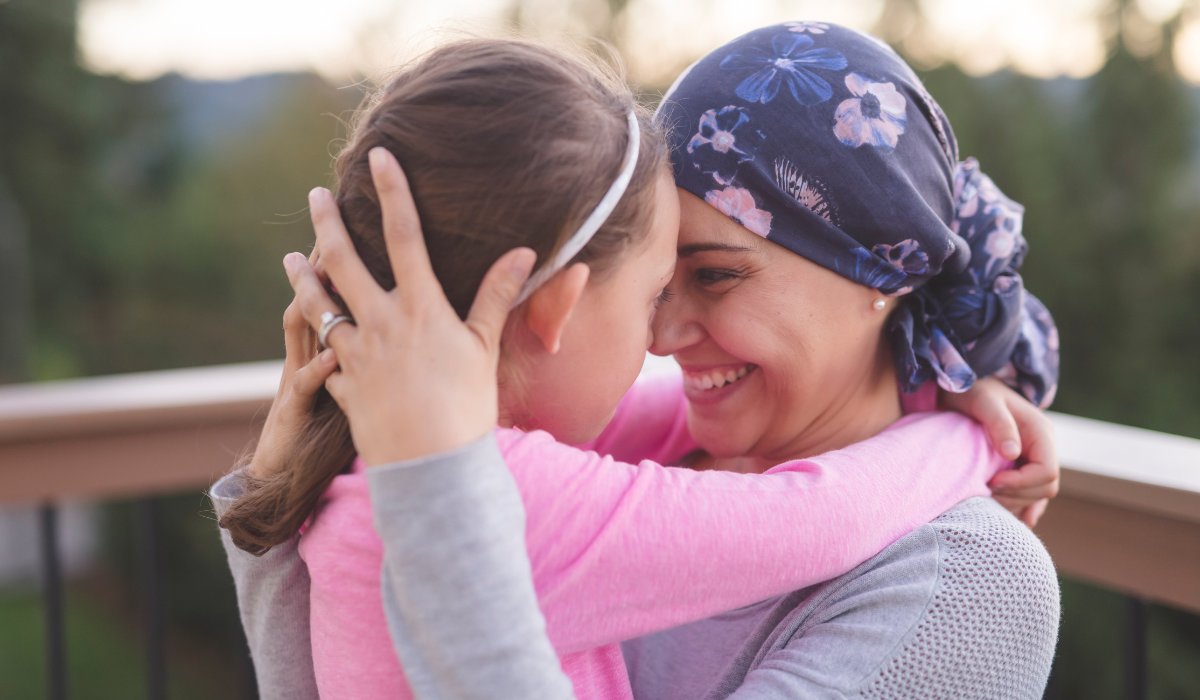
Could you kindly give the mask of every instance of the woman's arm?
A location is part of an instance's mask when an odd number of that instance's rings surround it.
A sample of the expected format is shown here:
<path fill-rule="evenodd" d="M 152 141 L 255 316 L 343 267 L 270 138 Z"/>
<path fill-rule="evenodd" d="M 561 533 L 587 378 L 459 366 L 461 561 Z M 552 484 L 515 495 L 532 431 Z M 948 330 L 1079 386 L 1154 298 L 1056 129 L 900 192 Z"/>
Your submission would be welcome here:
<path fill-rule="evenodd" d="M 254 666 L 259 697 L 265 700 L 315 700 L 319 698 L 314 673 L 309 624 L 310 603 L 309 598 L 310 584 L 308 571 L 297 550 L 299 535 L 258 557 L 236 548 L 227 530 L 219 529 L 235 584 L 240 614 Z M 241 494 L 243 473 L 239 470 L 218 481 L 209 492 L 218 520 Z"/>
<path fill-rule="evenodd" d="M 391 640 L 416 698 L 529 698 L 569 700 L 574 697 L 571 683 L 563 672 L 545 632 L 545 622 L 539 609 L 523 535 L 525 515 L 517 488 L 497 448 L 495 438 L 491 435 L 454 451 L 370 469 L 366 474 L 370 486 L 375 527 L 385 545 L 381 586 Z"/>

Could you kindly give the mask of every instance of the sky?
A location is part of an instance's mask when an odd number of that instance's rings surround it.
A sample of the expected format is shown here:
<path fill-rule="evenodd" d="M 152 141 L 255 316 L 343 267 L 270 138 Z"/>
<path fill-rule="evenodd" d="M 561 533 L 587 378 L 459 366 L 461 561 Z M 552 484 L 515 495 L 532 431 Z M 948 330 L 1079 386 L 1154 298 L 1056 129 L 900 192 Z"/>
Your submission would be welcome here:
<path fill-rule="evenodd" d="M 84 63 L 97 72 L 147 80 L 171 71 L 201 79 L 232 79 L 265 72 L 314 70 L 335 81 L 380 76 L 454 31 L 487 32 L 507 27 L 517 1 L 526 26 L 543 37 L 582 37 L 597 23 L 580 0 L 155 0 L 83 0 L 80 10 L 80 45 Z M 1096 16 L 1104 0 L 922 0 L 930 30 L 905 46 L 918 62 L 956 61 L 971 73 L 984 74 L 1006 66 L 1040 77 L 1091 75 L 1104 59 L 1104 31 Z M 877 26 L 883 0 L 630 0 L 623 22 L 623 49 L 632 79 L 643 84 L 663 85 L 695 58 L 754 27 L 799 19 L 831 21 L 865 30 Z M 1176 46 L 1176 61 L 1185 77 L 1200 84 L 1200 17 L 1186 23 Z M 1137 0 L 1140 13 L 1153 21 L 1174 15 L 1184 0 Z M 1138 34 L 1136 22 L 1125 30 L 1148 51 L 1154 48 L 1157 35 L 1149 30 Z"/>

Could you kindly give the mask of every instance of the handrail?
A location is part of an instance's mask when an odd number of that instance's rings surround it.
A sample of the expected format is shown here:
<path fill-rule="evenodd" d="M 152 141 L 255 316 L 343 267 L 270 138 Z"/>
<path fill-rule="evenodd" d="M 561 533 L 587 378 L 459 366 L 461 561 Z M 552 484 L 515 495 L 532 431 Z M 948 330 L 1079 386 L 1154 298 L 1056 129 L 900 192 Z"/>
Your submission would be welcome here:
<path fill-rule="evenodd" d="M 0 501 L 46 501 L 68 497 L 130 497 L 205 487 L 228 470 L 256 435 L 278 386 L 283 362 L 270 361 L 0 387 Z"/>
<path fill-rule="evenodd" d="M 1200 613 L 1200 440 L 1051 412 L 1057 435 L 1060 458 L 1063 466 L 1060 496 L 1052 503 L 1036 530 L 1052 555 L 1060 573 L 1147 600 L 1155 601 Z"/>
<path fill-rule="evenodd" d="M 140 432 L 157 428 L 253 416 L 271 401 L 276 391 L 282 369 L 281 360 L 117 375 L 0 387 L 0 444 L 38 440 L 71 438 L 108 432 Z"/>
<path fill-rule="evenodd" d="M 273 361 L 0 387 L 0 501 L 130 496 L 204 487 L 228 470 L 256 433 L 278 385 L 282 363 Z M 1200 612 L 1200 440 L 1053 413 L 1063 467 L 1062 490 L 1037 529 L 1063 573 L 1146 598 Z"/>
<path fill-rule="evenodd" d="M 1051 412 L 1064 471 L 1061 493 L 1144 512 L 1200 523 L 1200 440 L 1095 420 Z"/>

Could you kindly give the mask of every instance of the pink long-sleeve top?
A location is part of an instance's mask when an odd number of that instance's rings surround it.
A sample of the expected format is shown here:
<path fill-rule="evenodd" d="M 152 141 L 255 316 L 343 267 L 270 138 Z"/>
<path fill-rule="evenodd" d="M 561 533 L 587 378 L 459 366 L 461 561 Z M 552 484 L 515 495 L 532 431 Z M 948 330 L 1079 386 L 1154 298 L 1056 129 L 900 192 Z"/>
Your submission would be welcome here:
<path fill-rule="evenodd" d="M 640 379 L 624 398 L 606 431 L 585 449 L 559 444 L 548 433 L 497 428 L 496 439 L 521 493 L 527 513 L 526 541 L 536 590 L 552 642 L 580 700 L 632 700 L 632 695 L 618 642 L 704 618 L 839 576 L 965 498 L 988 494 L 987 481 L 1008 464 L 995 454 L 977 423 L 955 413 L 911 413 L 869 440 L 812 458 L 783 463 L 761 475 L 667 467 L 696 446 L 686 430 L 686 401 L 679 376 Z M 357 459 L 351 472 L 334 478 L 298 546 L 311 575 L 311 635 L 316 679 L 322 699 L 412 698 L 389 637 L 381 600 L 382 545 L 374 529 L 364 463 Z"/>

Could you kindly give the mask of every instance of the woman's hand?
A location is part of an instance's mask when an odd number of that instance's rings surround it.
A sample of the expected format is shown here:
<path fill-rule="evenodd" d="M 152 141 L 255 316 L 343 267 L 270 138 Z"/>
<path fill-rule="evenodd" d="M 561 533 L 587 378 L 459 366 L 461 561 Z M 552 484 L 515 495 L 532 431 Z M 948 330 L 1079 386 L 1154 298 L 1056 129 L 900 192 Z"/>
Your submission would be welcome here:
<path fill-rule="evenodd" d="M 366 269 L 347 234 L 332 194 L 321 187 L 310 192 L 310 207 L 316 233 L 320 265 L 350 309 L 356 324 L 340 323 L 331 330 L 326 341 L 335 352 L 341 369 L 327 378 L 325 386 L 348 417 L 354 446 L 370 467 L 453 449 L 478 439 L 495 428 L 498 416 L 497 368 L 501 335 L 512 303 L 533 266 L 536 255 L 529 248 L 517 248 L 501 257 L 486 274 L 465 323 L 460 320 L 445 296 L 430 263 L 415 205 L 400 165 L 387 149 L 375 148 L 368 156 L 381 207 L 385 242 L 397 287 L 385 292 Z M 341 313 L 325 291 L 316 271 L 298 252 L 285 257 L 285 265 L 304 318 L 314 328 L 319 328 L 323 312 Z"/>
<path fill-rule="evenodd" d="M 267 478 L 285 470 L 294 451 L 295 443 L 308 423 L 313 404 L 318 391 L 338 365 L 333 351 L 328 349 L 319 353 L 314 335 L 301 313 L 298 302 L 294 300 L 287 308 L 283 318 L 286 358 L 279 388 L 270 409 L 249 467 L 250 475 L 259 478 Z"/>
<path fill-rule="evenodd" d="M 1018 461 L 1018 468 L 999 472 L 989 484 L 995 499 L 1032 528 L 1047 508 L 1048 500 L 1057 496 L 1059 485 L 1059 465 L 1052 423 L 1042 411 L 996 378 L 979 379 L 969 391 L 958 394 L 939 391 L 939 401 L 943 407 L 963 413 L 981 423 L 993 444 L 1003 458 Z"/>

